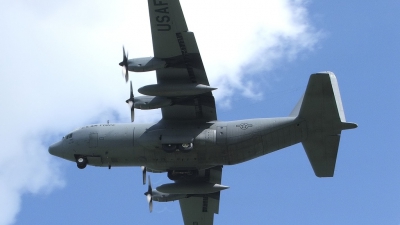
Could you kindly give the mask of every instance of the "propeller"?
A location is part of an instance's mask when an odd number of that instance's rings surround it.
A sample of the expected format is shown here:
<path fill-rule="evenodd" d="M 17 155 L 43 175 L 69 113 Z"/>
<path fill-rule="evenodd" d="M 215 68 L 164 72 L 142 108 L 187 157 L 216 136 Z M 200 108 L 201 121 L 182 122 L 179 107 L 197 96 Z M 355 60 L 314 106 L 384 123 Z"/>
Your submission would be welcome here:
<path fill-rule="evenodd" d="M 153 209 L 153 200 L 152 196 L 153 196 L 151 184 L 150 176 L 148 177 L 149 181 L 148 190 L 146 193 L 143 194 L 145 194 L 147 198 L 147 202 L 149 203 L 149 209 L 151 213 Z"/>
<path fill-rule="evenodd" d="M 129 54 L 125 53 L 124 45 L 123 47 L 123 61 L 118 64 L 121 66 L 122 66 L 122 75 L 125 76 L 125 79 L 127 83 L 129 78 L 128 63 L 128 55 Z"/>
<path fill-rule="evenodd" d="M 143 181 L 143 185 L 147 184 L 146 183 L 146 170 L 147 170 L 145 166 L 141 166 L 142 172 Z"/>
<path fill-rule="evenodd" d="M 130 98 L 127 100 L 126 101 L 130 107 L 131 111 L 131 122 L 134 122 L 134 97 L 132 85 L 132 81 L 130 81 Z"/>

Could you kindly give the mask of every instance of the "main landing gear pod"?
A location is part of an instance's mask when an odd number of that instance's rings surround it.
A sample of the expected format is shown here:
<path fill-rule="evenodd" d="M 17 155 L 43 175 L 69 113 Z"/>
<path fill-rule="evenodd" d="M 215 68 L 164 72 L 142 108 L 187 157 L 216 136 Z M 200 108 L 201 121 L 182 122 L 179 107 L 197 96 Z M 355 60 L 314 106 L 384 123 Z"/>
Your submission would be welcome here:
<path fill-rule="evenodd" d="M 170 153 L 175 152 L 177 148 L 177 145 L 175 144 L 162 144 L 162 148 L 165 152 Z"/>
<path fill-rule="evenodd" d="M 193 143 L 185 143 L 178 145 L 178 149 L 181 151 L 186 152 L 188 152 L 193 149 Z"/>
<path fill-rule="evenodd" d="M 165 152 L 170 153 L 177 151 L 183 152 L 185 153 L 190 152 L 193 148 L 193 143 L 194 139 L 193 136 L 186 136 L 183 134 L 175 134 L 171 135 L 164 135 L 160 136 L 161 144 L 162 144 L 162 148 Z"/>
<path fill-rule="evenodd" d="M 162 144 L 162 148 L 165 152 L 170 153 L 174 152 L 178 150 L 185 153 L 190 152 L 193 148 L 193 143 L 183 143 L 181 144 Z"/>
<path fill-rule="evenodd" d="M 170 180 L 175 180 L 173 181 L 181 180 L 188 181 L 196 179 L 199 175 L 199 171 L 197 170 L 168 170 L 168 175 L 167 175 Z"/>

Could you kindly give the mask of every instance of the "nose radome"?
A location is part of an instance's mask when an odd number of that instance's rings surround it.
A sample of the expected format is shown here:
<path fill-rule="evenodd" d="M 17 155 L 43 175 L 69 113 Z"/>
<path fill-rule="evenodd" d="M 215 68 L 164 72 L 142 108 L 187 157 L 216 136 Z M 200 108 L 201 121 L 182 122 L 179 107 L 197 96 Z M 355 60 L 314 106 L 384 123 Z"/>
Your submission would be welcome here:
<path fill-rule="evenodd" d="M 51 155 L 53 155 L 57 156 L 57 146 L 59 146 L 59 142 L 56 143 L 51 145 L 50 145 L 48 150 Z"/>
<path fill-rule="evenodd" d="M 51 145 L 50 145 L 48 150 L 50 154 L 54 155 L 54 149 L 53 145 L 55 144 Z"/>
<path fill-rule="evenodd" d="M 62 140 L 60 141 L 55 143 L 49 146 L 48 151 L 50 154 L 61 158 L 73 161 L 75 161 L 75 157 L 73 153 L 73 152 L 68 149 L 68 146 L 65 146 L 65 142 L 64 144 Z"/>

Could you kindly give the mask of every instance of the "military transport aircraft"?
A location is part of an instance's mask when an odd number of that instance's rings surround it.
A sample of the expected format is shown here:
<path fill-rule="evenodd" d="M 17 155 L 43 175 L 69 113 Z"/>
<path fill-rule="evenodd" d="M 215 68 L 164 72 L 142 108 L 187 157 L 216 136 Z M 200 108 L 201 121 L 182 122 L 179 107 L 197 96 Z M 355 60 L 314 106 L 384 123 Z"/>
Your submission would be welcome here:
<path fill-rule="evenodd" d="M 152 189 L 150 182 L 146 194 L 151 212 L 153 201 L 165 202 L 179 200 L 184 222 L 188 225 L 213 225 L 214 214 L 219 212 L 220 191 L 229 188 L 221 184 L 222 169 L 224 165 L 233 165 L 247 161 L 301 142 L 317 177 L 333 177 L 340 138 L 342 130 L 356 128 L 356 124 L 346 122 L 336 76 L 331 72 L 323 72 L 311 74 L 305 93 L 288 117 L 255 119 L 224 122 L 217 120 L 216 108 L 212 91 L 216 89 L 210 86 L 193 33 L 188 30 L 179 0 L 148 0 L 153 45 L 154 57 L 129 59 L 123 48 L 123 61 L 119 64 L 126 70 L 124 74 L 127 82 L 129 71 L 139 72 L 156 71 L 157 83 L 137 89 L 143 96 L 134 97 L 131 82 L 130 89 L 130 98 L 126 101 L 130 106 L 132 123 L 134 119 L 134 109 L 144 110 L 161 108 L 163 118 L 155 124 L 138 124 L 134 123 L 118 124 L 111 123 L 88 125 L 69 133 L 58 142 L 49 147 L 49 152 L 54 155 L 77 163 L 78 168 L 83 169 L 88 165 L 105 167 L 124 166 L 141 166 L 143 173 L 143 184 L 146 184 L 146 172 L 165 172 L 173 182 Z"/>

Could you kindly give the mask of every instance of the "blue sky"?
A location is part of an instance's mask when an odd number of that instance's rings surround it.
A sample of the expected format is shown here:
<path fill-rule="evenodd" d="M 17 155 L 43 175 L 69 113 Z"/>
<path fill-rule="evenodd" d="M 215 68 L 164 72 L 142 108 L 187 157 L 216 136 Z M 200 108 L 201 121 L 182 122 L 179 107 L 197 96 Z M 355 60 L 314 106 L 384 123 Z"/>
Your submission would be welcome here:
<path fill-rule="evenodd" d="M 326 70 L 333 71 L 337 77 L 347 120 L 360 126 L 354 130 L 343 131 L 338 156 L 334 178 L 317 178 L 314 174 L 301 144 L 296 145 L 242 164 L 224 167 L 222 183 L 231 187 L 221 194 L 220 214 L 215 216 L 215 224 L 400 224 L 400 191 L 399 137 L 397 129 L 400 125 L 399 88 L 400 31 L 398 27 L 400 1 L 373 2 L 363 1 L 298 1 L 279 4 L 248 6 L 240 16 L 237 10 L 241 3 L 233 1 L 210 8 L 207 2 L 181 1 L 189 29 L 195 33 L 212 86 L 221 87 L 216 93 L 219 120 L 231 120 L 261 117 L 275 117 L 288 115 L 304 91 L 310 74 Z M 76 127 L 109 119 L 114 122 L 129 122 L 129 112 L 125 104 L 129 89 L 120 75 L 121 45 L 126 45 L 132 57 L 148 56 L 152 52 L 146 4 L 119 1 L 97 5 L 90 1 L 54 2 L 36 2 L 21 1 L 6 4 L 0 11 L 0 28 L 6 32 L 0 45 L 2 63 L 0 67 L 3 128 L 0 135 L 5 147 L 1 149 L 0 196 L 0 216 L 9 220 L 1 220 L 0 224 L 183 224 L 178 202 L 155 203 L 153 213 L 149 213 L 144 193 L 148 188 L 142 185 L 140 168 L 100 168 L 90 167 L 79 171 L 74 164 L 48 155 L 46 147 Z M 215 48 L 208 38 L 210 32 L 221 39 L 242 36 L 236 40 L 227 40 L 222 49 L 238 49 L 225 55 L 224 51 L 212 52 Z M 137 88 L 155 81 L 151 74 L 130 74 Z M 206 17 L 224 21 L 220 25 L 235 24 L 219 31 L 206 21 Z M 144 122 L 155 120 L 159 115 L 156 111 L 138 115 L 138 120 Z M 150 174 L 154 186 L 169 182 L 164 174 Z M 223 9 L 220 17 L 212 17 L 212 12 Z M 294 18 L 281 16 L 286 12 L 297 14 Z M 248 34 L 255 30 L 259 32 L 257 38 Z"/>

